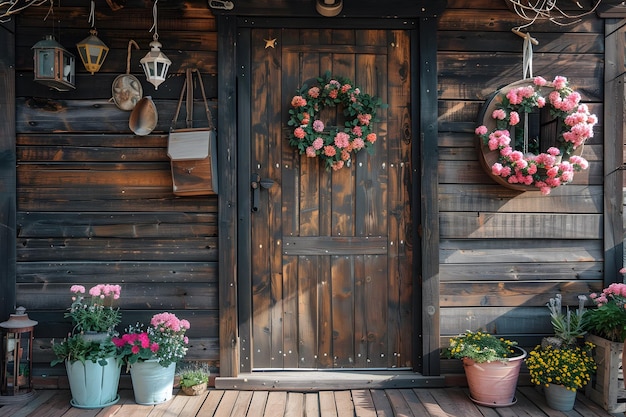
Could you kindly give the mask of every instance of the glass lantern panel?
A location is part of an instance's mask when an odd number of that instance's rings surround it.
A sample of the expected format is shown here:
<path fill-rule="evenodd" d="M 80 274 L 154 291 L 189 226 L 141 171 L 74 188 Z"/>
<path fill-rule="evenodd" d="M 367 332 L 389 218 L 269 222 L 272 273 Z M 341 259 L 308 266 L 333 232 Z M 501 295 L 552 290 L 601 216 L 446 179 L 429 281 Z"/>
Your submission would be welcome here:
<path fill-rule="evenodd" d="M 54 63 L 55 61 L 53 52 L 49 50 L 37 50 L 38 66 L 38 73 L 39 77 L 52 78 L 54 77 Z"/>

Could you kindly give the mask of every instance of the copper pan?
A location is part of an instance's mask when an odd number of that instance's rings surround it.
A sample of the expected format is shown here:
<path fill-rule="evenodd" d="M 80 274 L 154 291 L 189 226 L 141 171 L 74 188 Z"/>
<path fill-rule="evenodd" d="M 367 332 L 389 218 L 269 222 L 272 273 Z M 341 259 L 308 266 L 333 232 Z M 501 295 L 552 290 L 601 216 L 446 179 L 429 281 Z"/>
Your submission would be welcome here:
<path fill-rule="evenodd" d="M 126 74 L 124 74 L 117 76 L 112 85 L 112 99 L 118 108 L 127 111 L 132 110 L 143 95 L 143 91 L 140 81 L 134 75 L 130 74 L 131 46 L 132 44 L 138 49 L 140 48 L 135 41 L 131 39 L 128 44 L 127 61 L 127 65 Z"/>
<path fill-rule="evenodd" d="M 158 120 L 158 115 L 156 107 L 150 96 L 146 96 L 139 100 L 131 112 L 129 119 L 129 128 L 137 135 L 144 136 L 152 132 L 152 130 L 156 127 Z"/>

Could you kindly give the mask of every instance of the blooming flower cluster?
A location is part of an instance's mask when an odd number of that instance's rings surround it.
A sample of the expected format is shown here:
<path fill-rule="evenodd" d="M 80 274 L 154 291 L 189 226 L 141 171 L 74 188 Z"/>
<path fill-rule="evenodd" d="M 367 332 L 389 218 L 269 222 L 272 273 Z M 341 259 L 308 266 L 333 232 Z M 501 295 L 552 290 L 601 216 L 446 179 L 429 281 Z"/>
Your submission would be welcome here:
<path fill-rule="evenodd" d="M 538 187 L 543 194 L 549 194 L 552 189 L 572 181 L 574 173 L 588 168 L 588 161 L 573 152 L 593 136 L 593 127 L 598 121 L 596 116 L 590 113 L 587 105 L 580 103 L 581 95 L 570 89 L 566 78 L 558 75 L 551 84 L 541 77 L 535 77 L 531 85 L 512 88 L 505 94 L 499 94 L 496 99 L 496 108 L 490 116 L 489 126 L 496 126 L 491 129 L 484 125 L 479 126 L 475 131 L 490 151 L 498 153 L 498 159 L 491 167 L 491 174 L 504 178 L 511 184 L 519 184 Z M 544 152 L 530 152 L 520 143 L 526 127 L 521 125 L 522 115 L 530 113 L 537 109 L 543 109 L 547 107 L 558 124 L 557 147 L 551 146 Z M 546 97 L 542 92 L 548 88 L 553 89 Z M 536 142 L 540 142 L 540 138 L 534 138 Z"/>
<path fill-rule="evenodd" d="M 600 293 L 592 293 L 590 296 L 597 308 L 593 309 L 588 309 L 583 317 L 583 327 L 590 333 L 615 342 L 623 342 L 626 338 L 626 284 L 622 283 L 612 283 Z M 622 268 L 619 272 L 623 275 L 626 274 L 626 268 Z"/>
<path fill-rule="evenodd" d="M 364 149 L 371 151 L 372 145 L 377 141 L 377 135 L 372 130 L 372 123 L 375 119 L 377 109 L 382 107 L 380 99 L 363 93 L 347 78 L 332 77 L 328 71 L 325 76 L 317 79 L 319 86 L 309 87 L 305 84 L 292 99 L 288 125 L 294 128 L 289 135 L 289 144 L 298 149 L 300 153 L 312 158 L 319 157 L 325 162 L 326 169 L 338 170 L 351 160 L 352 154 Z M 319 117 L 322 110 L 331 107 L 343 107 L 343 114 L 345 118 L 344 127 L 335 127 L 329 128 Z"/>
<path fill-rule="evenodd" d="M 529 371 L 532 383 L 546 386 L 549 384 L 561 385 L 570 390 L 574 391 L 584 386 L 590 381 L 591 375 L 598 368 L 592 356 L 592 351 L 595 346 L 589 342 L 585 342 L 584 346 L 580 346 L 565 348 L 556 348 L 550 345 L 545 347 L 537 346 L 529 355 L 525 362 Z"/>
<path fill-rule="evenodd" d="M 164 312 L 156 314 L 151 318 L 150 325 L 144 330 L 143 325 L 139 323 L 135 326 L 130 326 L 124 335 L 111 339 L 118 349 L 118 356 L 130 364 L 151 359 L 158 359 L 160 365 L 165 367 L 182 359 L 186 355 L 188 348 L 188 339 L 185 333 L 191 326 L 186 319 L 179 319 L 175 314 Z"/>
<path fill-rule="evenodd" d="M 478 331 L 476 332 L 469 331 L 458 336 L 451 337 L 449 346 L 442 352 L 442 356 L 447 358 L 462 359 L 470 359 L 477 363 L 497 361 L 505 361 L 510 357 L 514 356 L 516 351 L 512 348 L 518 343 L 503 338 L 499 338 L 486 332 Z"/>
<path fill-rule="evenodd" d="M 81 285 L 75 285 L 71 286 L 70 290 L 72 294 L 72 303 L 68 311 L 64 316 L 66 318 L 72 318 L 74 325 L 74 330 L 78 332 L 106 332 L 111 333 L 116 325 L 120 322 L 120 317 L 119 308 L 113 308 L 113 301 L 120 299 L 121 289 L 120 285 L 100 284 L 93 287 L 89 290 L 89 297 L 85 296 L 86 288 Z"/>

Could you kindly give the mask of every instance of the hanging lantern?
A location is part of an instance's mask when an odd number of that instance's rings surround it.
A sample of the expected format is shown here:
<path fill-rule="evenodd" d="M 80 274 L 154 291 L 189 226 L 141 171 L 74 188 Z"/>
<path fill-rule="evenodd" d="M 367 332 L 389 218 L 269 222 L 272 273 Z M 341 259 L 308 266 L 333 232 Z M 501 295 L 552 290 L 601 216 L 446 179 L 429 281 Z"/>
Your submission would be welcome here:
<path fill-rule="evenodd" d="M 162 45 L 158 40 L 157 19 L 157 4 L 158 0 L 155 0 L 153 7 L 153 25 L 150 31 L 154 30 L 153 40 L 150 44 L 151 50 L 140 61 L 147 79 L 150 83 L 154 85 L 156 90 L 161 83 L 165 81 L 171 62 L 166 55 L 162 53 L 160 49 Z"/>
<path fill-rule="evenodd" d="M 84 39 L 76 45 L 79 52 L 79 55 L 87 71 L 89 71 L 92 75 L 99 70 L 105 59 L 108 53 L 109 49 L 97 36 L 97 31 L 95 28 L 95 1 L 92 0 L 89 18 L 89 22 L 91 25 L 90 36 Z"/>
<path fill-rule="evenodd" d="M 15 314 L 11 314 L 8 321 L 0 323 L 0 331 L 2 335 L 0 342 L 0 376 L 1 380 L 0 391 L 0 404 L 6 404 L 27 399 L 34 395 L 32 384 L 32 366 L 33 336 L 34 328 L 39 322 L 29 319 L 24 307 L 18 307 Z"/>
<path fill-rule="evenodd" d="M 53 35 L 46 35 L 45 39 L 38 42 L 31 48 L 34 50 L 34 80 L 38 82 L 60 91 L 68 91 L 75 88 L 75 58 L 73 54 L 68 51 L 56 41 Z"/>
<path fill-rule="evenodd" d="M 96 72 L 98 72 L 108 53 L 109 49 L 97 36 L 97 32 L 94 28 L 89 31 L 91 35 L 84 39 L 76 45 L 81 59 L 87 71 L 89 71 L 92 75 Z"/>
<path fill-rule="evenodd" d="M 161 43 L 156 40 L 156 34 L 154 39 L 150 44 L 151 50 L 147 53 L 145 57 L 139 61 L 142 66 L 148 82 L 154 85 L 156 90 L 161 83 L 165 81 L 171 62 L 167 57 L 167 56 L 160 51 Z"/>

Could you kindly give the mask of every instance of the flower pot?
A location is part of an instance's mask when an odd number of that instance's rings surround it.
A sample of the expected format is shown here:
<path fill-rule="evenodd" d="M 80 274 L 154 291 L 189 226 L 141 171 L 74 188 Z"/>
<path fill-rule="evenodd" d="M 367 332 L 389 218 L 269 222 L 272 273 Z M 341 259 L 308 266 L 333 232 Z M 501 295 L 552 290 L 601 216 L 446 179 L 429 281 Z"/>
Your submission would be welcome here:
<path fill-rule="evenodd" d="M 136 404 L 148 405 L 152 405 L 166 402 L 172 398 L 176 364 L 172 362 L 169 366 L 164 367 L 159 364 L 157 359 L 151 359 L 143 362 L 137 362 L 131 365 L 130 369 L 131 377 L 135 400 Z"/>
<path fill-rule="evenodd" d="M 65 362 L 72 398 L 70 402 L 73 407 L 89 409 L 105 407 L 114 404 L 119 400 L 118 389 L 121 367 L 121 362 L 115 359 L 115 357 L 110 357 L 105 359 L 108 363 L 104 366 L 88 360 L 83 363 L 81 361 Z"/>
<path fill-rule="evenodd" d="M 109 336 L 110 335 L 106 332 L 87 331 L 82 334 L 82 338 L 86 341 L 95 342 L 101 343 L 106 341 Z"/>
<path fill-rule="evenodd" d="M 194 396 L 203 394 L 207 389 L 207 382 L 195 385 L 188 387 L 180 387 L 183 392 L 183 393 L 190 396 Z"/>
<path fill-rule="evenodd" d="M 549 407 L 555 410 L 562 411 L 569 411 L 573 409 L 575 403 L 576 397 L 576 392 L 568 389 L 561 385 L 549 384 L 544 388 L 544 392 L 547 403 Z"/>
<path fill-rule="evenodd" d="M 482 363 L 477 363 L 466 358 L 462 359 L 469 388 L 471 400 L 480 405 L 491 407 L 504 407 L 512 405 L 516 403 L 515 394 L 518 378 L 521 366 L 527 354 L 525 350 L 518 347 L 513 348 L 517 350 L 518 355 L 510 358 L 506 361 L 497 361 Z"/>

